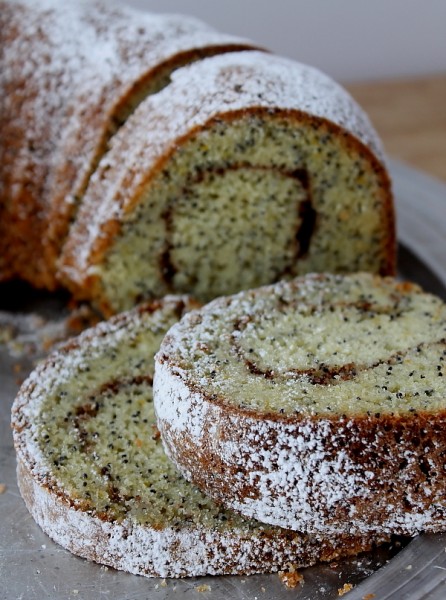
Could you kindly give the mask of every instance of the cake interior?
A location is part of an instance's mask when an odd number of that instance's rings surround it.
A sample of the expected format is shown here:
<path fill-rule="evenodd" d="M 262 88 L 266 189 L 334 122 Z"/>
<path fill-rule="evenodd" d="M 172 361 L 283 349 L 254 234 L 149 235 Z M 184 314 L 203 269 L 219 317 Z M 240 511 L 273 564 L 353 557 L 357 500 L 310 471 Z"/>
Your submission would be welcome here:
<path fill-rule="evenodd" d="M 75 401 L 69 391 L 61 404 L 51 404 L 44 412 L 37 439 L 47 463 L 51 469 L 58 487 L 65 490 L 78 506 L 106 520 L 119 522 L 125 518 L 135 523 L 159 529 L 167 527 L 182 529 L 198 525 L 207 528 L 216 529 L 261 530 L 261 524 L 246 520 L 222 509 L 183 478 L 165 455 L 157 428 L 151 395 L 151 385 L 146 381 L 128 383 L 97 392 L 92 400 Z M 51 444 L 45 444 L 45 440 L 51 440 Z"/>
<path fill-rule="evenodd" d="M 45 482 L 61 493 L 75 506 L 104 520 L 120 522 L 124 519 L 157 529 L 169 528 L 185 530 L 198 526 L 209 529 L 268 536 L 269 527 L 222 509 L 183 478 L 165 455 L 157 428 L 152 399 L 152 381 L 155 355 L 165 331 L 179 318 L 178 307 L 169 305 L 161 310 L 140 314 L 109 332 L 84 341 L 81 345 L 67 354 L 46 377 L 36 394 L 40 394 L 38 410 L 34 410 L 31 427 L 32 444 L 40 456 Z"/>
<path fill-rule="evenodd" d="M 350 272 L 357 271 L 384 272 L 388 269 L 387 244 L 389 229 L 383 175 L 373 165 L 368 152 L 358 152 L 348 135 L 338 135 L 323 121 L 309 120 L 297 113 L 282 114 L 258 110 L 256 114 L 234 114 L 213 121 L 177 146 L 162 168 L 147 184 L 136 207 L 126 215 L 120 232 L 100 263 L 92 266 L 90 272 L 98 275 L 105 294 L 115 311 L 126 309 L 139 299 L 186 291 L 203 300 L 272 282 L 281 278 L 314 271 Z"/>
<path fill-rule="evenodd" d="M 289 286 L 285 285 L 247 293 L 211 304 L 200 312 L 200 317 L 191 317 L 190 323 L 176 328 L 173 340 L 173 363 L 184 369 L 185 377 L 209 397 L 242 409 L 273 413 L 336 416 L 398 414 L 446 410 L 446 307 L 439 298 L 417 291 L 407 292 L 402 285 L 364 275 L 343 278 L 334 276 L 314 277 Z"/>

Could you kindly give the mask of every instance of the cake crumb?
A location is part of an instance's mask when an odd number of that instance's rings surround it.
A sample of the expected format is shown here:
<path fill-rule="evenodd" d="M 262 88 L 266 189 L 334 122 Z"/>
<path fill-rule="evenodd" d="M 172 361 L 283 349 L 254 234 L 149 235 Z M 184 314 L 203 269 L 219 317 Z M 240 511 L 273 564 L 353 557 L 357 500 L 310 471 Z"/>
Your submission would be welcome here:
<path fill-rule="evenodd" d="M 160 587 L 167 587 L 167 583 L 165 578 L 163 579 L 162 579 L 160 583 Z"/>
<path fill-rule="evenodd" d="M 363 596 L 362 600 L 372 600 L 377 596 L 373 593 L 370 593 Z"/>
<path fill-rule="evenodd" d="M 338 591 L 338 596 L 342 596 L 352 590 L 354 586 L 350 583 L 345 583 L 342 588 L 339 588 Z"/>
<path fill-rule="evenodd" d="M 0 483 L 0 495 L 6 492 L 7 487 L 6 484 L 2 483 Z"/>
<path fill-rule="evenodd" d="M 211 591 L 211 586 L 210 586 L 206 584 L 203 584 L 196 587 L 195 588 L 196 591 L 199 592 L 207 592 Z"/>
<path fill-rule="evenodd" d="M 158 440 L 160 437 L 160 432 L 156 424 L 154 424 L 151 426 L 153 431 L 152 435 L 152 439 L 154 440 Z"/>
<path fill-rule="evenodd" d="M 299 572 L 295 571 L 286 572 L 284 571 L 279 571 L 278 575 L 283 584 L 288 588 L 292 589 L 296 587 L 300 583 L 304 583 L 304 577 Z"/>

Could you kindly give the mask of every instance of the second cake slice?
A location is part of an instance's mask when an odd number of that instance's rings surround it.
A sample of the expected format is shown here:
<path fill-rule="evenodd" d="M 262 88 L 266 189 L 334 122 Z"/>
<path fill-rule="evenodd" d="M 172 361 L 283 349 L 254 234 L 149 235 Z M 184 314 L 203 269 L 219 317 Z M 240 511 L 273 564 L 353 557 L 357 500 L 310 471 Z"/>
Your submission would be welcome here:
<path fill-rule="evenodd" d="M 245 515 L 293 529 L 320 534 L 382 532 L 414 535 L 421 531 L 440 531 L 446 528 L 445 472 L 446 438 L 446 307 L 440 299 L 424 293 L 416 286 L 365 274 L 347 276 L 315 275 L 222 298 L 189 315 L 169 331 L 158 353 L 154 388 L 159 427 L 168 452 L 185 476 L 214 498 Z"/>

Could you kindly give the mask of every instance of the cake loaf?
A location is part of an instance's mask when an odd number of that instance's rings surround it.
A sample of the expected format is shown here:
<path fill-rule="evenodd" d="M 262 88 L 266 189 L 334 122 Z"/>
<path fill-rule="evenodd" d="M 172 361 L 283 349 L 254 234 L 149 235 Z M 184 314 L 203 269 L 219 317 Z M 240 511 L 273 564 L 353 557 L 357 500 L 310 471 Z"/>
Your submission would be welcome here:
<path fill-rule="evenodd" d="M 414 535 L 421 531 L 436 532 L 446 529 L 445 464 L 446 436 L 446 306 L 439 298 L 423 292 L 418 286 L 368 274 L 340 275 L 313 275 L 216 300 L 185 317 L 169 331 L 156 358 L 154 399 L 159 428 L 168 454 L 186 477 L 216 500 L 248 517 L 312 534 L 329 536 L 347 532 L 353 535 L 392 533 Z"/>
<path fill-rule="evenodd" d="M 51 538 L 79 556 L 134 573 L 150 576 L 175 577 L 212 574 L 268 572 L 311 564 L 320 560 L 329 560 L 368 549 L 386 537 L 340 535 L 327 538 L 311 537 L 242 518 L 220 507 L 181 477 L 164 454 L 155 419 L 152 400 L 153 357 L 166 330 L 195 304 L 187 298 L 171 297 L 157 303 L 143 306 L 99 325 L 66 344 L 42 363 L 23 385 L 13 407 L 12 421 L 18 462 L 18 482 L 25 503 L 36 521 Z"/>
<path fill-rule="evenodd" d="M 248 41 L 218 33 L 197 19 L 176 15 L 163 15 L 143 13 L 108 2 L 77 0 L 63 3 L 58 0 L 1 0 L 0 5 L 0 99 L 0 279 L 19 277 L 38 287 L 56 288 L 55 264 L 62 243 L 90 178 L 111 137 L 143 98 L 157 91 L 169 82 L 170 72 L 179 66 L 216 53 L 253 47 Z"/>
<path fill-rule="evenodd" d="M 169 86 L 142 102 L 113 139 L 110 149 L 94 173 L 60 259 L 60 278 L 77 297 L 93 301 L 106 315 L 131 307 L 136 301 L 169 293 L 190 293 L 202 301 L 311 271 L 353 272 L 360 270 L 389 275 L 394 272 L 395 252 L 394 220 L 391 190 L 380 143 L 365 114 L 342 88 L 314 68 L 265 53 L 252 51 L 211 57 L 175 71 Z"/>

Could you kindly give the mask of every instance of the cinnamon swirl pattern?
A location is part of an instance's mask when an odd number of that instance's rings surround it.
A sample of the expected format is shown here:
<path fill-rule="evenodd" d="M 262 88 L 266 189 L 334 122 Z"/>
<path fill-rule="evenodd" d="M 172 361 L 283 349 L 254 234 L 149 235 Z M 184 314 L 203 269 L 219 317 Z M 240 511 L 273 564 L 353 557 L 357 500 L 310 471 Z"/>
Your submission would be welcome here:
<path fill-rule="evenodd" d="M 440 299 L 423 292 L 416 286 L 366 274 L 346 276 L 314 275 L 216 300 L 185 318 L 169 331 L 157 356 L 154 390 L 160 431 L 168 453 L 186 477 L 217 500 L 249 517 L 309 533 L 397 533 L 413 535 L 421 531 L 440 531 L 446 527 L 445 476 L 446 436 L 446 307 Z"/>

